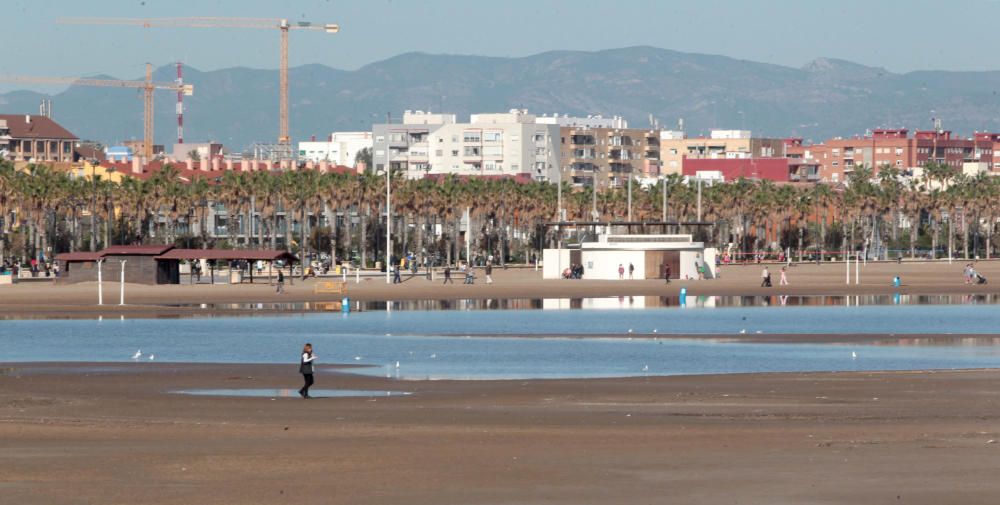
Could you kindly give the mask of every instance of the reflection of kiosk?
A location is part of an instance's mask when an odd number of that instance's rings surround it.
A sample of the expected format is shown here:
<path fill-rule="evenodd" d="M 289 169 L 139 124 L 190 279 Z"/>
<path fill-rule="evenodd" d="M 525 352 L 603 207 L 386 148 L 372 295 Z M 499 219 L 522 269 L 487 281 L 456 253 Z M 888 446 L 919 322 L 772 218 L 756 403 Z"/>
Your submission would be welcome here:
<path fill-rule="evenodd" d="M 703 242 L 692 242 L 692 235 L 665 235 L 601 234 L 591 240 L 559 249 L 544 249 L 543 254 L 543 279 L 558 279 L 562 277 L 559 265 L 581 264 L 584 268 L 584 279 L 619 279 L 618 266 L 631 264 L 635 266 L 634 279 L 662 279 L 664 275 L 664 265 L 669 265 L 672 279 L 698 279 L 698 266 L 702 267 L 705 278 L 714 278 L 716 250 L 712 248 L 705 248 Z"/>

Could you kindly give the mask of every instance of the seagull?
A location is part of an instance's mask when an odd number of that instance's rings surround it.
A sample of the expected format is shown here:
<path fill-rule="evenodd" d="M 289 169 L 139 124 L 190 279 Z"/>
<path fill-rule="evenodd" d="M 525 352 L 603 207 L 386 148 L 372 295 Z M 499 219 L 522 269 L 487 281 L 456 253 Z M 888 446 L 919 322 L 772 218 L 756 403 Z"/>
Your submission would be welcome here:
<path fill-rule="evenodd" d="M 140 349 L 136 351 L 136 352 L 132 357 L 133 360 L 137 360 L 141 358 L 142 354 L 141 349 Z"/>
<path fill-rule="evenodd" d="M 148 359 L 151 361 L 153 361 L 155 358 L 155 354 L 150 354 Z"/>
<path fill-rule="evenodd" d="M 355 355 L 354 360 L 359 361 L 362 359 L 360 356 L 356 356 Z"/>
<path fill-rule="evenodd" d="M 395 368 L 398 369 L 400 368 L 400 363 L 401 362 L 397 361 L 395 363 Z"/>
<path fill-rule="evenodd" d="M 854 351 L 852 351 L 851 356 L 852 360 L 857 359 L 857 353 Z"/>
<path fill-rule="evenodd" d="M 648 372 L 649 368 L 648 365 L 644 365 L 642 369 L 643 372 Z"/>
<path fill-rule="evenodd" d="M 762 330 L 758 330 L 754 333 L 758 334 L 762 334 L 763 333 Z"/>
<path fill-rule="evenodd" d="M 739 333 L 742 334 L 746 334 L 746 329 L 741 329 Z"/>
<path fill-rule="evenodd" d="M 436 359 L 437 356 L 436 353 L 430 355 L 430 358 L 435 359 Z"/>
<path fill-rule="evenodd" d="M 628 329 L 628 333 L 631 334 L 633 333 L 633 329 L 629 328 L 631 329 Z"/>
<path fill-rule="evenodd" d="M 653 333 L 657 333 L 658 331 L 655 327 L 653 330 Z"/>

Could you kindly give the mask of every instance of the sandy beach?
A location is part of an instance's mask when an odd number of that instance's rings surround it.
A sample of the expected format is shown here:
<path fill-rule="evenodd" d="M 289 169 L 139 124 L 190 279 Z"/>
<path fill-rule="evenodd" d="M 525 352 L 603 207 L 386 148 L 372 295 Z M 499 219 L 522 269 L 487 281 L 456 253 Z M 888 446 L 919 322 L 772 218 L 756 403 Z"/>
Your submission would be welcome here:
<path fill-rule="evenodd" d="M 383 276 L 362 277 L 359 283 L 348 280 L 348 297 L 355 301 L 410 300 L 575 298 L 624 296 L 677 297 L 681 288 L 686 288 L 689 296 L 710 295 L 733 296 L 788 295 L 866 295 L 881 294 L 968 295 L 1000 293 L 1000 261 L 978 261 L 975 266 L 977 270 L 997 283 L 981 285 L 964 284 L 962 272 L 965 262 L 957 260 L 950 264 L 946 261 L 928 262 L 872 262 L 860 268 L 860 284 L 856 284 L 853 263 L 851 270 L 851 284 L 845 284 L 845 267 L 843 263 L 816 264 L 812 263 L 795 264 L 788 269 L 789 286 L 777 285 L 781 264 L 768 265 L 775 283 L 771 288 L 760 288 L 761 265 L 723 265 L 721 278 L 709 280 L 676 280 L 669 284 L 655 280 L 542 280 L 540 271 L 529 268 L 495 269 L 493 285 L 483 284 L 481 274 L 475 285 L 464 285 L 458 276 L 454 284 L 444 285 L 440 275 L 432 283 L 423 276 L 407 277 L 398 285 L 386 284 Z M 268 283 L 231 285 L 126 285 L 126 306 L 119 306 L 119 284 L 107 281 L 104 286 L 105 306 L 97 306 L 97 283 L 59 285 L 48 282 L 32 282 L 0 287 L 0 316 L 67 317 L 90 317 L 96 314 L 111 316 L 126 314 L 133 317 L 256 312 L 275 310 L 267 308 L 241 307 L 237 304 L 263 303 L 340 302 L 340 295 L 314 293 L 315 278 L 285 286 L 287 294 L 278 294 Z M 902 287 L 893 287 L 893 277 L 901 277 Z M 340 310 L 329 304 L 318 310 Z"/>
<path fill-rule="evenodd" d="M 737 375 L 564 381 L 398 381 L 349 375 L 327 366 L 318 374 L 318 387 L 410 391 L 407 397 L 298 400 L 294 366 L 252 365 L 80 364 L 5 364 L 0 379 L 0 503 L 298 504 L 529 504 L 683 503 L 840 504 L 876 503 L 945 504 L 995 503 L 1000 484 L 991 474 L 999 461 L 997 371 Z M 184 396 L 167 391 L 191 388 L 264 388 L 289 388 L 291 397 L 257 398 Z"/>
<path fill-rule="evenodd" d="M 1000 370 L 751 374 L 563 380 L 461 381 L 402 381 L 356 374 L 353 366 L 323 365 L 318 372 L 316 388 L 408 392 L 408 396 L 299 399 L 297 365 L 178 364 L 142 363 L 0 363 L 0 504 L 338 504 L 602 504 L 635 503 L 847 504 L 872 503 L 949 504 L 996 503 L 1000 483 L 990 475 L 1000 461 L 1000 393 L 995 392 Z M 392 287 L 379 278 L 348 285 L 349 297 L 358 300 L 408 300 L 635 296 L 670 299 L 684 286 L 690 295 L 793 295 L 948 294 L 973 296 L 1000 293 L 993 285 L 964 285 L 961 262 L 871 263 L 862 269 L 860 285 L 844 285 L 844 264 L 796 265 L 789 270 L 790 286 L 759 287 L 760 265 L 723 267 L 723 278 L 709 281 L 543 281 L 533 269 L 495 270 L 495 285 L 443 285 L 416 278 Z M 96 286 L 28 283 L 0 288 L 0 315 L 7 317 L 49 317 L 225 315 L 303 309 L 244 306 L 250 303 L 318 303 L 337 301 L 335 296 L 313 294 L 313 281 L 297 282 L 280 296 L 268 285 L 126 286 L 127 306 L 94 306 Z M 855 342 L 900 344 L 894 334 L 826 335 L 699 335 L 752 342 Z M 274 397 L 192 396 L 175 391 L 207 388 L 280 390 Z M 908 335 L 907 339 L 996 341 L 996 335 Z M 976 270 L 1000 280 L 999 262 L 978 262 Z M 116 284 L 107 284 L 105 298 L 117 302 Z M 894 275 L 902 276 L 902 288 L 891 286 Z"/>

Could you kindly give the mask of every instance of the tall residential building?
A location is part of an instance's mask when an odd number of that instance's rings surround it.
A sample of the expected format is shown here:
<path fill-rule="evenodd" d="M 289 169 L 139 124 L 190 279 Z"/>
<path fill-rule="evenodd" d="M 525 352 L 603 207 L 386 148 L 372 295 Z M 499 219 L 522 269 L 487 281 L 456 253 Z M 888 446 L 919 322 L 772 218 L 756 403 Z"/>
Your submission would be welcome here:
<path fill-rule="evenodd" d="M 422 169 L 425 174 L 440 174 L 506 176 L 530 176 L 532 180 L 546 181 L 558 176 L 559 152 L 557 145 L 560 128 L 556 125 L 536 124 L 536 117 L 525 110 L 514 109 L 506 113 L 471 114 L 469 123 L 446 124 L 432 132 L 429 137 L 429 144 L 431 165 Z M 424 176 L 420 169 L 407 172 L 410 179 Z"/>
<path fill-rule="evenodd" d="M 569 180 L 576 186 L 618 187 L 626 184 L 628 177 L 641 178 L 657 177 L 661 172 L 660 151 L 660 135 L 658 130 L 629 128 L 623 119 L 615 117 L 608 120 L 598 117 L 577 118 L 558 116 L 554 118 L 539 118 L 539 121 L 549 121 L 560 125 L 560 155 L 563 180 Z"/>
<path fill-rule="evenodd" d="M 334 132 L 329 136 L 327 141 L 304 141 L 298 143 L 298 159 L 305 161 L 319 162 L 324 161 L 334 164 L 351 167 L 355 166 L 355 159 L 359 151 L 366 148 L 373 149 L 373 137 L 372 132 Z"/>
<path fill-rule="evenodd" d="M 708 137 L 686 137 L 683 132 L 667 131 L 660 132 L 660 154 L 665 174 L 682 174 L 684 159 L 732 159 L 785 157 L 785 139 L 777 139 L 753 137 L 750 130 L 712 130 Z"/>
<path fill-rule="evenodd" d="M 492 176 L 527 176 L 535 180 L 550 180 L 558 176 L 559 152 L 557 148 L 559 126 L 535 123 L 536 117 L 524 110 L 515 109 L 505 113 L 472 114 L 468 123 L 457 123 L 454 115 L 406 111 L 402 124 L 376 124 L 373 129 L 374 141 L 373 162 L 376 170 L 383 170 L 387 162 L 393 170 L 405 172 L 408 178 L 415 179 L 431 175 Z"/>
<path fill-rule="evenodd" d="M 374 170 L 381 172 L 389 165 L 395 171 L 405 171 L 409 177 L 411 172 L 427 171 L 431 164 L 428 140 L 430 133 L 447 124 L 455 124 L 456 115 L 409 110 L 404 112 L 402 123 L 385 123 L 373 125 L 373 152 L 372 161 Z"/>

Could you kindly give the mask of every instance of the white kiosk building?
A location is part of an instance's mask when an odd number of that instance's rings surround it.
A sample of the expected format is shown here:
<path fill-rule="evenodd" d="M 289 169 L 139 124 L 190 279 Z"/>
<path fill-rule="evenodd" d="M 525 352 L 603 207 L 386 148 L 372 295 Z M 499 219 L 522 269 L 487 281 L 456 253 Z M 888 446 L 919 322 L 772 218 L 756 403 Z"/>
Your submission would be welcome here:
<path fill-rule="evenodd" d="M 571 265 L 583 265 L 583 279 L 619 280 L 619 265 L 624 267 L 626 280 L 630 263 L 634 266 L 633 279 L 663 279 L 665 264 L 670 266 L 672 279 L 698 279 L 698 265 L 704 265 L 705 278 L 714 278 L 716 248 L 706 248 L 702 242 L 692 242 L 692 235 L 638 235 L 600 234 L 596 241 L 584 242 L 557 249 L 544 249 L 543 254 L 543 279 L 560 279 Z"/>

